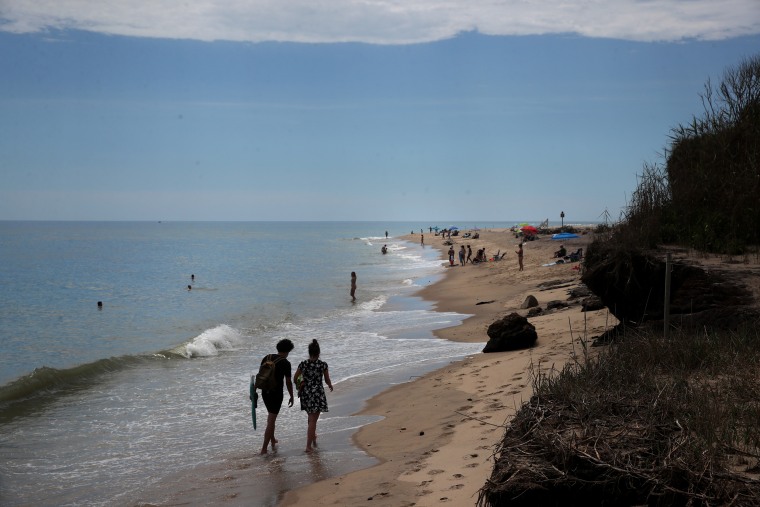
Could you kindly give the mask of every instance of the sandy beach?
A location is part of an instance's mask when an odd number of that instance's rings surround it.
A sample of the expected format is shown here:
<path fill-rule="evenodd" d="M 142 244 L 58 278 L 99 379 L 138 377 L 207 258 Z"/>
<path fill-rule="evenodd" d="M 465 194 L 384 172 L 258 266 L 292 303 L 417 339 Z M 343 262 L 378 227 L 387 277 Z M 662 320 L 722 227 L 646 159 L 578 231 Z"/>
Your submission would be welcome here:
<path fill-rule="evenodd" d="M 392 388 L 369 400 L 361 413 L 382 416 L 382 420 L 361 428 L 354 436 L 355 444 L 381 461 L 376 466 L 329 479 L 287 492 L 280 505 L 365 505 L 382 506 L 475 505 L 480 489 L 490 475 L 493 464 L 493 453 L 511 417 L 532 394 L 532 370 L 562 369 L 565 362 L 582 353 L 583 341 L 599 335 L 618 322 L 605 310 L 582 312 L 579 304 L 528 319 L 536 328 L 539 340 L 533 348 L 519 351 L 478 354 Z M 462 325 L 438 330 L 435 335 L 447 340 L 487 343 L 487 327 L 496 320 L 513 312 L 527 315 L 527 310 L 519 309 L 528 295 L 534 295 L 543 309 L 549 301 L 568 300 L 568 291 L 580 283 L 579 263 L 550 265 L 553 254 L 563 243 L 569 252 L 586 247 L 591 240 L 591 233 L 561 243 L 546 235 L 524 244 L 524 271 L 519 271 L 516 252 L 519 241 L 508 229 L 479 230 L 479 239 L 451 238 L 457 253 L 462 244 L 472 246 L 473 253 L 484 247 L 489 260 L 498 252 L 507 254 L 502 260 L 463 266 L 448 266 L 447 248 L 441 237 L 425 233 L 425 248 L 438 248 L 447 269 L 443 279 L 422 289 L 419 295 L 436 303 L 437 309 L 471 315 Z M 404 239 L 420 244 L 419 235 L 411 235 Z"/>

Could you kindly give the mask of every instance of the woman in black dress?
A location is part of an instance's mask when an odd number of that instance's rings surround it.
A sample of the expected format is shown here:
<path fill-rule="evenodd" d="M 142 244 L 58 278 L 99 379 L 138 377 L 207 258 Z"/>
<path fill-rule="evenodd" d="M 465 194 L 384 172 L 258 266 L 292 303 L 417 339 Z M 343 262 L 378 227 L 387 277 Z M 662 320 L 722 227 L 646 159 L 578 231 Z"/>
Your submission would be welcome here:
<path fill-rule="evenodd" d="M 327 364 L 319 359 L 320 353 L 320 346 L 315 338 L 308 346 L 309 359 L 301 362 L 296 371 L 295 376 L 301 403 L 301 410 L 306 411 L 308 416 L 307 442 L 305 452 L 311 452 L 316 445 L 316 426 L 321 412 L 327 412 L 328 408 L 326 396 L 323 384 L 323 378 L 332 393 L 333 387 L 330 378 Z"/>

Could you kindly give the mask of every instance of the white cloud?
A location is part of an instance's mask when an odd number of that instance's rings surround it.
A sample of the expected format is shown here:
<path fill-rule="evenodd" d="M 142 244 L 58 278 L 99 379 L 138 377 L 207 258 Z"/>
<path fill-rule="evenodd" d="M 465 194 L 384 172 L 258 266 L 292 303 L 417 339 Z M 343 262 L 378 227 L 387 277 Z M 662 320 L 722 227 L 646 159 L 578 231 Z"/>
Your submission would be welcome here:
<path fill-rule="evenodd" d="M 689 39 L 715 40 L 760 33 L 760 0 L 416 0 L 26 0 L 1 0 L 0 5 L 0 30 L 18 33 L 38 32 L 50 29 L 75 29 L 107 34 L 145 37 L 227 41 L 362 42 L 380 44 L 399 44 L 435 41 L 473 30 L 492 35 L 532 35 L 558 33 L 573 33 L 585 36 L 647 41 L 674 41 Z"/>

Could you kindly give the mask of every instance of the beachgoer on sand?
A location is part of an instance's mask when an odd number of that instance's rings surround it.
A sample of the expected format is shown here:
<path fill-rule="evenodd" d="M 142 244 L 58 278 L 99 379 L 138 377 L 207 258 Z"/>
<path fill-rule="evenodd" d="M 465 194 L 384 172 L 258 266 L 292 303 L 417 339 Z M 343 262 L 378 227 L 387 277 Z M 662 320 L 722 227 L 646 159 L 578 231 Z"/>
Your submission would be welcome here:
<path fill-rule="evenodd" d="M 328 412 L 328 406 L 323 383 L 323 378 L 332 393 L 333 387 L 329 374 L 327 363 L 320 360 L 320 346 L 315 338 L 308 346 L 309 359 L 301 362 L 296 371 L 295 376 L 298 384 L 301 410 L 306 412 L 308 416 L 307 438 L 305 452 L 312 452 L 317 445 L 316 425 L 321 412 Z"/>
<path fill-rule="evenodd" d="M 450 264 L 452 267 L 454 264 L 455 252 L 453 246 L 452 244 L 448 252 Z"/>
<path fill-rule="evenodd" d="M 470 245 L 467 245 L 467 255 L 466 262 L 468 262 L 472 263 L 472 250 Z"/>
<path fill-rule="evenodd" d="M 466 254 L 464 245 L 461 245 L 459 252 L 459 258 L 460 266 L 464 266 L 465 264 L 465 256 Z"/>
<path fill-rule="evenodd" d="M 352 302 L 356 300 L 355 294 L 357 286 L 357 276 L 355 272 L 351 272 L 350 292 L 351 298 L 352 296 Z M 383 246 L 384 250 L 387 247 Z"/>
<path fill-rule="evenodd" d="M 523 271 L 523 246 L 522 241 L 519 245 L 518 249 L 516 252 L 518 259 L 519 267 L 519 271 Z"/>
<path fill-rule="evenodd" d="M 288 387 L 289 397 L 288 407 L 292 407 L 294 402 L 293 391 L 291 376 L 291 364 L 287 359 L 289 352 L 293 350 L 294 346 L 291 340 L 287 339 L 283 339 L 278 342 L 276 346 L 277 352 L 275 360 L 274 372 L 277 385 L 276 389 L 260 392 L 268 413 L 267 424 L 264 434 L 264 440 L 260 454 L 267 454 L 267 449 L 270 444 L 273 452 L 278 441 L 275 437 L 275 423 L 284 399 L 283 390 L 283 384 Z M 271 356 L 275 356 L 274 354 L 270 354 L 261 359 L 262 364 Z"/>

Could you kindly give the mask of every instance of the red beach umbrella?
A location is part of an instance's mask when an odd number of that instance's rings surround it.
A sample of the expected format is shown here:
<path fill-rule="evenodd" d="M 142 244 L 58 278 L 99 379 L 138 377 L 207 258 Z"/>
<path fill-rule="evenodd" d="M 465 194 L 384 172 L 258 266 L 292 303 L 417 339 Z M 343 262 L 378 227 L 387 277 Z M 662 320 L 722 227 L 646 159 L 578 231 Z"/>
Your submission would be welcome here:
<path fill-rule="evenodd" d="M 533 234 L 537 234 L 538 231 L 535 226 L 528 225 L 521 227 L 521 229 L 524 233 Z"/>

